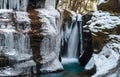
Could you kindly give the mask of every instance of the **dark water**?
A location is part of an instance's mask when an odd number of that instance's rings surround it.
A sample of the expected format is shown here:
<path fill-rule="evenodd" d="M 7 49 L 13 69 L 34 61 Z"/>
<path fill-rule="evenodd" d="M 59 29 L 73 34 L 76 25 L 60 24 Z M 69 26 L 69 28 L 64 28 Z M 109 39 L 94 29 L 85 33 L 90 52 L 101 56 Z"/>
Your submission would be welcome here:
<path fill-rule="evenodd" d="M 83 72 L 84 68 L 83 66 L 79 66 L 81 65 L 77 62 L 73 62 L 71 63 L 67 63 L 63 64 L 64 70 L 63 72 L 54 73 L 41 75 L 35 75 L 32 77 L 83 77 L 81 73 L 82 70 Z"/>

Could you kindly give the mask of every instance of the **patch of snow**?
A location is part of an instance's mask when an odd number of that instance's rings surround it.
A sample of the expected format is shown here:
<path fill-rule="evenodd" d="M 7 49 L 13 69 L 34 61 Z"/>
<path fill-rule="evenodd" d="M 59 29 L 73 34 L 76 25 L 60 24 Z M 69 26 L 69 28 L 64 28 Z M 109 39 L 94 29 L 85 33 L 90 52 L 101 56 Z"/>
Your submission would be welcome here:
<path fill-rule="evenodd" d="M 22 68 L 26 68 L 36 66 L 36 63 L 32 60 L 28 60 L 30 61 L 26 61 L 18 64 L 13 65 L 18 69 L 19 67 L 19 69 Z"/>
<path fill-rule="evenodd" d="M 54 60 L 53 61 L 53 62 L 49 64 L 47 65 L 49 66 L 41 66 L 43 67 L 39 70 L 44 73 L 56 71 L 61 70 L 63 70 L 63 67 L 61 63 L 56 59 Z"/>
<path fill-rule="evenodd" d="M 23 71 L 23 69 L 17 69 L 9 67 L 7 67 L 1 70 L 0 71 L 0 76 L 5 76 L 3 77 L 10 76 L 15 76 L 20 75 Z"/>
<path fill-rule="evenodd" d="M 93 54 L 93 64 L 97 65 L 96 66 L 96 70 L 97 70 L 95 74 L 91 77 L 96 77 L 100 76 L 101 77 L 107 74 L 113 69 L 117 67 L 119 62 L 118 62 L 120 58 L 120 35 L 110 34 L 107 32 L 103 32 L 103 30 L 106 29 L 112 29 L 120 25 L 120 17 L 118 16 L 111 16 L 110 13 L 107 12 L 97 11 L 95 12 L 94 12 L 92 17 L 91 20 L 88 21 L 86 27 L 87 25 L 89 29 L 93 32 L 102 32 L 105 34 L 109 34 L 108 37 L 109 40 L 110 38 L 110 42 L 109 42 L 103 47 L 102 51 L 98 54 Z M 116 73 L 115 74 L 111 74 L 112 76 L 110 77 L 114 77 L 114 76 L 116 77 Z M 92 34 L 96 35 L 93 33 L 92 33 Z M 97 37 L 99 37 L 98 35 Z M 89 63 L 88 64 L 89 66 Z"/>
<path fill-rule="evenodd" d="M 120 17 L 118 16 L 111 16 L 110 13 L 107 12 L 97 11 L 95 12 L 94 12 L 92 17 L 91 20 L 87 22 L 89 28 L 92 32 L 96 32 L 100 31 L 100 32 L 104 29 L 110 29 L 114 28 L 119 25 L 120 25 Z"/>
<path fill-rule="evenodd" d="M 0 29 L 0 31 L 8 33 L 13 32 L 15 32 L 15 30 L 13 29 Z"/>
<path fill-rule="evenodd" d="M 16 11 L 15 13 L 15 17 L 19 24 L 19 22 L 26 22 L 30 23 L 30 18 L 29 20 L 28 13 L 26 12 Z"/>
<path fill-rule="evenodd" d="M 117 74 L 113 74 L 108 76 L 106 77 L 117 77 Z"/>
<path fill-rule="evenodd" d="M 10 10 L 4 9 L 0 9 L 0 14 L 3 13 L 10 13 L 14 11 L 11 9 Z"/>
<path fill-rule="evenodd" d="M 92 57 L 85 67 L 86 70 L 89 70 L 93 68 L 95 64 L 94 62 L 94 58 Z"/>
<path fill-rule="evenodd" d="M 97 54 L 93 54 L 93 56 L 97 70 L 97 72 L 91 77 L 95 77 L 103 75 L 107 73 L 109 73 L 109 71 L 115 68 L 116 67 L 117 67 L 120 56 L 120 43 L 116 41 L 119 39 L 120 39 L 120 36 L 118 35 L 110 35 L 110 38 L 117 38 L 117 40 L 114 40 L 114 39 L 110 42 L 105 45 L 107 46 L 104 46 L 101 52 L 102 53 Z"/>

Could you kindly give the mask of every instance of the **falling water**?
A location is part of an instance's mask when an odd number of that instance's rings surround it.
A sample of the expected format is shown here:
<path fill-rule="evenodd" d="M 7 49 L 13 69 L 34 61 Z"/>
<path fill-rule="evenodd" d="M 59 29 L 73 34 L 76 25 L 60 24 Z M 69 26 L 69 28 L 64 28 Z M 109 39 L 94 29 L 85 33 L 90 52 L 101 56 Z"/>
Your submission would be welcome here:
<path fill-rule="evenodd" d="M 28 0 L 0 0 L 0 9 L 9 9 L 20 10 L 24 10 L 24 12 L 27 8 L 28 2 Z"/>
<path fill-rule="evenodd" d="M 71 29 L 71 33 L 68 41 L 68 48 L 67 57 L 71 58 L 75 58 L 77 56 L 77 52 L 79 40 L 79 32 L 78 34 L 79 30 L 78 32 L 77 21 L 74 25 L 72 31 Z"/>
<path fill-rule="evenodd" d="M 72 20 L 71 24 L 68 24 L 64 25 L 63 35 L 62 33 L 63 37 L 62 38 L 62 49 L 63 47 L 62 52 L 65 52 L 66 50 L 66 53 L 64 57 L 71 58 L 77 58 L 80 53 L 82 52 L 82 48 L 83 48 L 81 44 L 82 44 L 82 39 L 83 41 L 82 36 L 82 31 L 81 33 L 82 29 L 82 23 L 81 25 L 82 21 L 81 23 L 82 19 L 82 16 L 80 15 L 79 14 L 75 20 Z"/>

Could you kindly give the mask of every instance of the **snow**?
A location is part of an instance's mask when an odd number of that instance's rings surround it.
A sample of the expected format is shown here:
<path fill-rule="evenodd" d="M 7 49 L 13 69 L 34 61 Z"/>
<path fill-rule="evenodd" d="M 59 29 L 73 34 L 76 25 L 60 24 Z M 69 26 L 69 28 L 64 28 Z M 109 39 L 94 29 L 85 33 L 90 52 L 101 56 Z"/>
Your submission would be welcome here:
<path fill-rule="evenodd" d="M 97 11 L 95 12 L 94 12 L 92 17 L 90 21 L 87 22 L 89 29 L 93 32 L 99 32 L 97 31 L 102 32 L 103 29 L 110 29 L 114 28 L 119 25 L 120 25 L 120 16 L 111 16 L 110 13 L 107 12 Z M 95 23 L 92 23 L 93 22 Z"/>
<path fill-rule="evenodd" d="M 18 22 L 26 22 L 30 23 L 30 18 L 29 20 L 28 13 L 26 12 L 16 11 L 15 13 L 15 17 Z"/>
<path fill-rule="evenodd" d="M 116 43 L 115 41 L 113 42 L 107 43 L 106 46 L 103 47 L 103 49 L 100 54 L 93 54 L 93 59 L 94 57 L 95 64 L 97 68 L 97 72 L 91 77 L 95 77 L 103 75 L 107 73 L 109 73 L 109 71 L 117 67 L 118 63 L 118 61 L 120 58 L 120 43 Z M 114 50 L 115 47 L 117 50 Z M 116 38 L 119 36 L 115 37 Z M 115 36 L 114 34 L 113 36 Z M 120 39 L 119 37 L 118 39 Z"/>
<path fill-rule="evenodd" d="M 89 70 L 93 68 L 95 63 L 94 60 L 94 58 L 92 57 L 85 67 L 85 70 Z"/>
<path fill-rule="evenodd" d="M 0 9 L 0 14 L 3 13 L 10 13 L 14 11 L 10 9 L 11 10 L 4 9 Z"/>
<path fill-rule="evenodd" d="M 23 69 L 14 69 L 10 67 L 7 67 L 6 70 L 4 70 L 0 71 L 0 72 L 1 77 L 3 73 L 3 76 L 15 76 L 22 73 Z M 2 73 L 2 74 L 1 75 L 1 73 Z"/>
<path fill-rule="evenodd" d="M 54 62 L 51 63 L 50 62 L 48 66 L 44 66 L 44 64 L 41 69 L 40 67 L 40 71 L 44 73 L 57 71 L 58 70 L 63 70 L 63 67 L 60 62 L 56 59 L 52 61 Z"/>
<path fill-rule="evenodd" d="M 96 65 L 96 70 L 97 70 L 95 74 L 91 77 L 99 77 L 99 76 L 101 77 L 105 75 L 106 76 L 107 74 L 107 77 L 114 77 L 118 76 L 116 75 L 117 73 L 112 74 L 109 72 L 113 71 L 113 69 L 117 71 L 117 69 L 116 69 L 119 64 L 120 56 L 120 35 L 118 34 L 119 35 L 115 34 L 110 34 L 109 31 L 107 32 L 102 31 L 105 29 L 109 30 L 110 29 L 117 28 L 120 24 L 120 16 L 111 16 L 110 13 L 107 12 L 97 11 L 95 12 L 94 12 L 92 17 L 91 20 L 88 21 L 86 26 L 93 32 L 91 33 L 97 37 L 101 37 L 99 36 L 97 36 L 96 33 L 100 33 L 100 32 L 105 34 L 109 34 L 107 40 L 109 40 L 111 41 L 107 42 L 100 52 L 99 54 L 95 54 L 94 52 L 93 56 L 89 62 L 86 66 L 85 69 L 89 69 L 93 68 L 94 65 Z"/>
<path fill-rule="evenodd" d="M 117 74 L 113 74 L 109 76 L 107 77 L 117 77 Z"/>

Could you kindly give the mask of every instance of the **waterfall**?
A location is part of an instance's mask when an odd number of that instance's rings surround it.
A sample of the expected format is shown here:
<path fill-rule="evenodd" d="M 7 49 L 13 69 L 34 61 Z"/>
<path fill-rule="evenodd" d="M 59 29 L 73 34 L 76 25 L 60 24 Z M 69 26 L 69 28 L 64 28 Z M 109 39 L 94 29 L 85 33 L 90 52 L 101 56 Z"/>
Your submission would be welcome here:
<path fill-rule="evenodd" d="M 82 16 L 81 15 L 77 15 L 75 19 L 73 20 L 72 21 L 70 25 L 68 22 L 64 22 L 66 23 L 63 25 L 62 37 L 62 47 L 61 45 L 62 49 L 61 52 L 65 55 L 61 55 L 68 58 L 78 58 L 79 56 L 83 51 L 83 44 L 82 46 L 83 42 L 83 41 L 82 37 L 83 39 L 82 34 L 82 21 L 81 23 L 82 19 Z M 67 53 L 64 53 L 65 52 Z"/>
<path fill-rule="evenodd" d="M 73 26 L 72 27 L 72 28 L 68 42 L 68 46 L 67 51 L 68 49 L 67 53 L 67 57 L 72 58 L 73 58 L 77 57 L 77 53 L 79 40 L 79 33 L 78 29 L 77 22 L 74 22 Z"/>
<path fill-rule="evenodd" d="M 0 0 L 0 9 L 8 9 L 21 10 L 26 11 L 28 3 L 28 0 Z"/>

